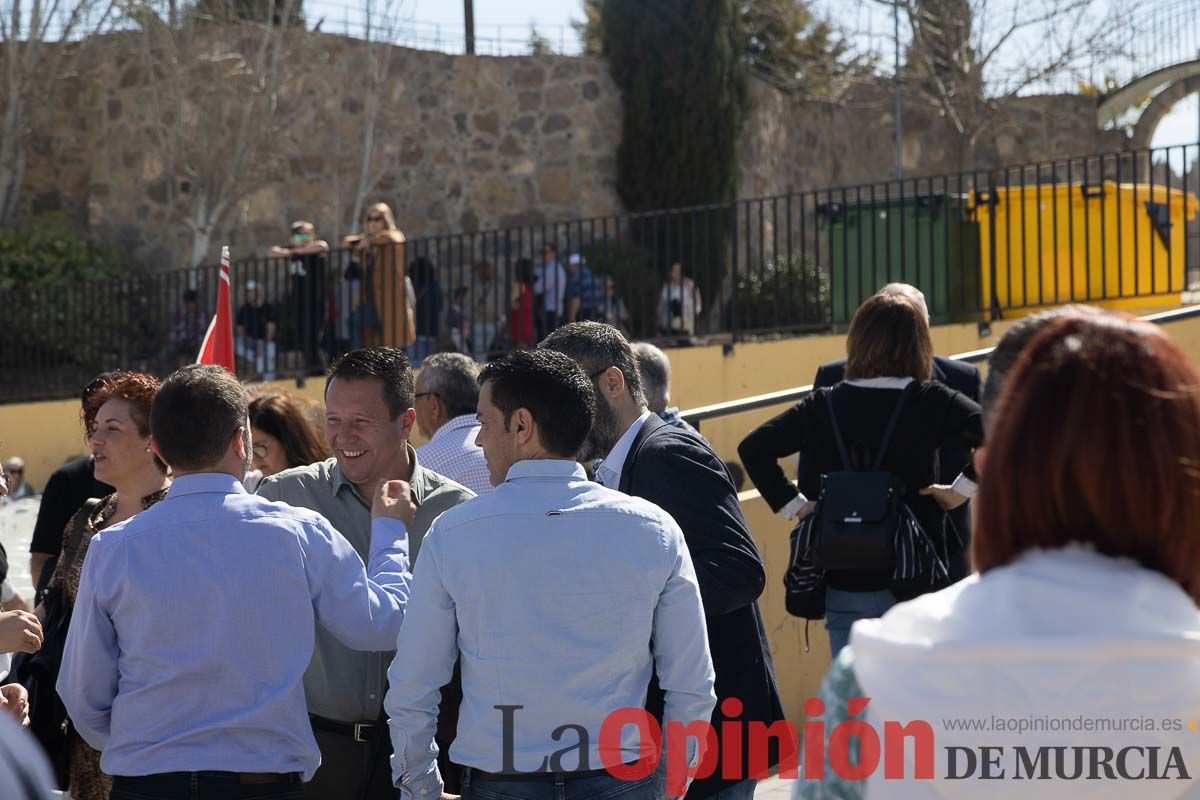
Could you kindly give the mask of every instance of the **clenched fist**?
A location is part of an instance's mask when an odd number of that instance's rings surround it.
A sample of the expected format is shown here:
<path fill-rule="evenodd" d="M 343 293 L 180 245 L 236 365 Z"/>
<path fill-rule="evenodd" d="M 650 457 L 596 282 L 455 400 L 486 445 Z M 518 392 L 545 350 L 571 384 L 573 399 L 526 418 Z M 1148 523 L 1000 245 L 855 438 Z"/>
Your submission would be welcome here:
<path fill-rule="evenodd" d="M 393 480 L 382 483 L 373 502 L 372 513 L 373 517 L 388 517 L 402 521 L 407 528 L 412 526 L 415 515 L 416 505 L 412 498 L 411 488 L 408 482 L 401 480 Z"/>

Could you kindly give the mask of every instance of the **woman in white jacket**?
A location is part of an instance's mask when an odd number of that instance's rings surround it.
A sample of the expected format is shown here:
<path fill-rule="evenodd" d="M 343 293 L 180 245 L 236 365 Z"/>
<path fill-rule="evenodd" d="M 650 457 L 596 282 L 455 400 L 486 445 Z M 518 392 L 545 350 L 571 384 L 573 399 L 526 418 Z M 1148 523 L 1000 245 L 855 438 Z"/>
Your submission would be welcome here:
<path fill-rule="evenodd" d="M 981 476 L 971 554 L 977 574 L 943 591 L 896 606 L 880 619 L 859 621 L 825 681 L 819 702 L 810 699 L 807 709 L 825 728 L 805 732 L 806 771 L 795 786 L 799 798 L 1122 798 L 1200 798 L 1200 475 L 1200 373 L 1159 328 L 1118 315 L 1066 316 L 1035 337 L 1018 360 L 1000 395 L 985 448 L 977 453 Z M 899 747 L 898 725 L 913 734 Z"/>

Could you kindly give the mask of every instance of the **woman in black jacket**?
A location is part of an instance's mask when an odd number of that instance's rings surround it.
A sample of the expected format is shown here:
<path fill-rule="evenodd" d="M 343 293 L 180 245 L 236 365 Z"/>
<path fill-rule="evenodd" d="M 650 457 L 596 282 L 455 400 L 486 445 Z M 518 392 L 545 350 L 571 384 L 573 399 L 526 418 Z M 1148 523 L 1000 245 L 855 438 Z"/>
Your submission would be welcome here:
<path fill-rule="evenodd" d="M 957 437 L 972 448 L 983 442 L 981 408 L 962 394 L 931 380 L 932 346 L 927 320 L 911 299 L 898 295 L 876 295 L 863 304 L 856 313 L 848 333 L 845 381 L 830 389 L 818 389 L 798 404 L 755 429 L 739 445 L 739 455 L 748 474 L 772 510 L 798 522 L 813 514 L 824 474 L 851 469 L 870 470 L 878 456 L 890 418 L 900 404 L 897 420 L 879 469 L 891 473 L 903 489 L 901 500 L 921 527 L 934 553 L 944 562 L 948 553 L 958 553 L 964 545 L 947 525 L 946 511 L 965 501 L 974 488 L 968 479 L 952 487 L 936 485 L 937 451 L 944 442 Z M 891 568 L 855 570 L 831 570 L 826 573 L 825 618 L 834 657 L 848 641 L 850 627 L 855 620 L 880 616 L 894 603 L 946 584 L 939 570 L 914 581 L 897 581 Z M 790 483 L 777 460 L 800 452 L 798 486 Z M 830 397 L 851 465 L 842 464 L 826 395 Z"/>

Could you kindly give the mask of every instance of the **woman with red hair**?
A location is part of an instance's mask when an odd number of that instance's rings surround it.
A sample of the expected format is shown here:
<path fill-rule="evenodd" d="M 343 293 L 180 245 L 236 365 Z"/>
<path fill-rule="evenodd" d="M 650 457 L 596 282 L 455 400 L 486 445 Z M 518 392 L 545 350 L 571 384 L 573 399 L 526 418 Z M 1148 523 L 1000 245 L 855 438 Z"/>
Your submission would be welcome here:
<path fill-rule="evenodd" d="M 112 486 L 117 491 L 101 499 L 88 501 L 68 523 L 63 535 L 63 547 L 50 583 L 51 590 L 62 592 L 68 608 L 73 608 L 79 589 L 82 569 L 91 539 L 97 533 L 126 520 L 163 499 L 170 484 L 166 466 L 152 451 L 148 417 L 160 382 L 150 375 L 134 372 L 117 372 L 89 397 L 84 411 L 88 440 L 95 462 L 95 478 Z M 71 797 L 77 800 L 105 800 L 111 791 L 112 779 L 101 771 L 99 754 L 72 730 L 69 760 Z"/>
<path fill-rule="evenodd" d="M 883 762 L 866 779 L 851 781 L 827 767 L 824 779 L 797 783 L 800 797 L 935 798 L 964 795 L 963 777 L 980 778 L 981 771 L 1043 780 L 972 782 L 971 796 L 1008 797 L 1018 790 L 1030 797 L 1080 796 L 1082 779 L 1089 797 L 1128 797 L 1134 793 L 1146 799 L 1200 795 L 1200 739 L 1188 726 L 1200 703 L 1200 372 L 1161 329 L 1122 315 L 1066 315 L 1035 336 L 1020 356 L 1000 392 L 986 446 L 975 455 L 981 475 L 971 553 L 976 574 L 951 587 L 896 606 L 879 619 L 859 621 L 826 679 L 821 698 L 827 732 L 845 720 L 850 698 L 869 698 L 864 720 L 883 736 L 886 722 L 927 721 L 930 728 L 909 751 L 902 779 L 886 779 Z M 936 741 L 936 757 L 920 758 L 922 738 Z M 916 780 L 923 760 L 934 767 L 929 780 Z M 950 751 L 958 754 L 955 779 L 948 775 Z"/>

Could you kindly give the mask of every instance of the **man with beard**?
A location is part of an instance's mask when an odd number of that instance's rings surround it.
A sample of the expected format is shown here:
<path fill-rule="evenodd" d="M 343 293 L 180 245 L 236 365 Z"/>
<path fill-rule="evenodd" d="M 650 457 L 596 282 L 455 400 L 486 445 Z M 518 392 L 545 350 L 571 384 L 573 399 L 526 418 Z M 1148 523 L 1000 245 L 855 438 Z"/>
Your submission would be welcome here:
<path fill-rule="evenodd" d="M 749 800 L 761 775 L 747 776 L 748 755 L 744 725 L 748 722 L 772 723 L 785 720 L 761 615 L 756 602 L 765 585 L 765 567 L 739 507 L 736 490 L 724 464 L 701 437 L 666 423 L 648 410 L 632 346 L 616 328 L 596 322 L 570 323 L 548 336 L 539 347 L 564 353 L 579 363 L 596 386 L 597 410 L 592 429 L 579 455 L 580 462 L 603 457 L 596 480 L 609 487 L 650 501 L 669 513 L 679 524 L 695 564 L 715 671 L 718 705 L 711 720 L 720 740 L 727 714 L 742 725 L 741 747 L 732 746 L 741 763 L 722 765 L 727 755 L 724 742 L 716 750 L 721 753 L 711 777 L 695 780 L 686 796 L 691 800 L 715 796 L 725 800 Z M 652 680 L 647 707 L 662 718 L 662 693 Z M 778 763 L 779 752 L 770 753 L 769 766 Z M 741 704 L 724 704 L 725 699 L 736 699 Z"/>

